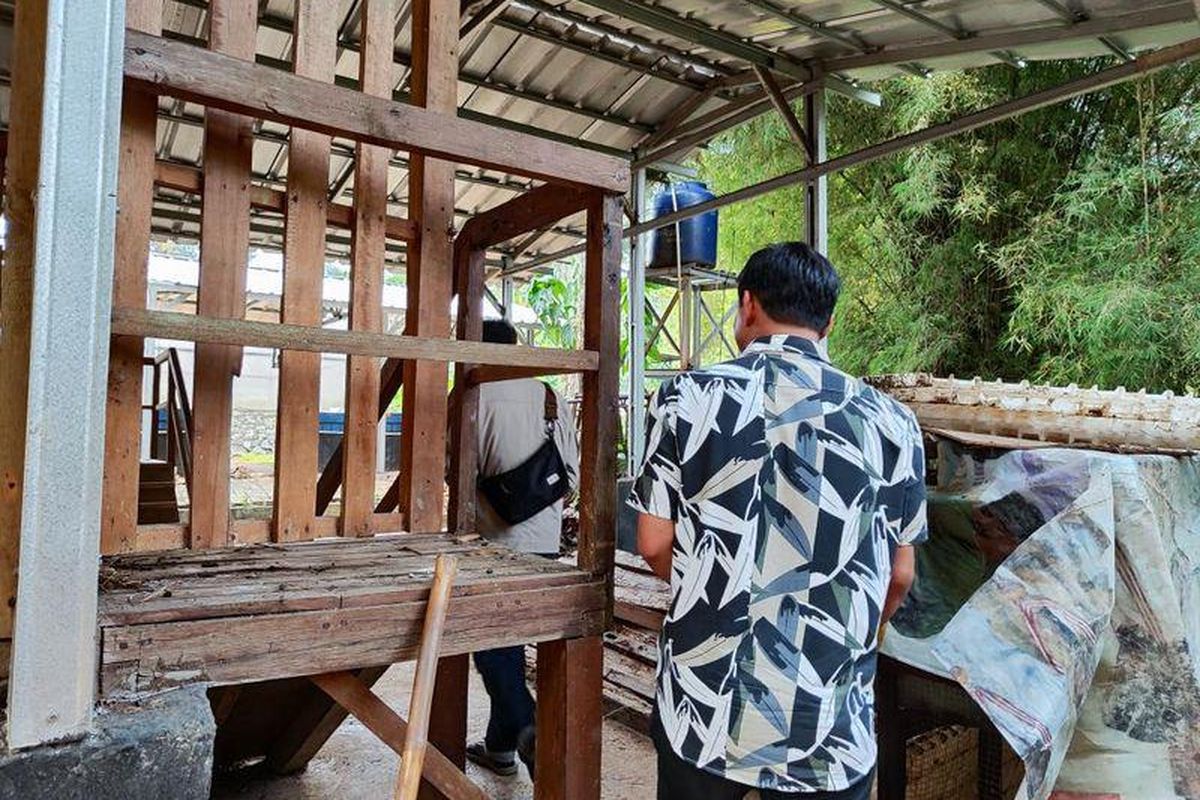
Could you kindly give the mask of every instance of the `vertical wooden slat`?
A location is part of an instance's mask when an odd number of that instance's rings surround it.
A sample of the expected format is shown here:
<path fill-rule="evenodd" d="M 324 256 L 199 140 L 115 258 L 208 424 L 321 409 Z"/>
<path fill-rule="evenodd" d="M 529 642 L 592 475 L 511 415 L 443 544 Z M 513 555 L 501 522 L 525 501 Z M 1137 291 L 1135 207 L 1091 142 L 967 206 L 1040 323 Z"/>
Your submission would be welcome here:
<path fill-rule="evenodd" d="M 136 536 L 142 418 L 143 338 L 117 335 L 111 341 L 106 413 L 105 464 L 102 499 L 101 553 L 129 552 L 134 548 Z M 118 213 L 116 225 L 113 308 L 144 308 L 146 301 L 148 263 L 155 159 L 157 96 L 131 87 L 123 93 L 118 188 Z M 126 27 L 158 35 L 162 27 L 162 0 L 129 0 L 126 7 Z"/>
<path fill-rule="evenodd" d="M 584 347 L 599 352 L 599 369 L 583 377 L 580 496 L 579 568 L 606 579 L 609 596 L 608 608 L 611 613 L 616 501 L 616 446 L 619 406 L 619 289 L 621 254 L 621 201 L 619 196 L 598 193 L 588 208 L 584 321 Z"/>
<path fill-rule="evenodd" d="M 449 511 L 449 529 L 461 534 L 474 532 L 476 528 L 476 485 L 478 472 L 477 421 L 479 394 L 478 386 L 470 386 L 467 377 L 471 365 L 461 363 L 455 365 L 455 381 L 451 457 L 452 462 Z M 459 339 L 478 341 L 482 337 L 484 274 L 484 252 L 467 247 L 456 248 L 458 309 L 457 334 Z"/>
<path fill-rule="evenodd" d="M 277 414 L 273 539 L 285 541 L 313 538 L 318 454 L 318 421 L 321 354 L 286 350 L 280 354 Z M 293 127 L 288 150 L 288 182 L 284 252 L 285 259 L 281 322 L 302 325 L 321 325 L 321 316 L 326 224 L 326 202 L 331 136 Z M 320 0 L 298 0 L 295 15 L 294 73 L 305 77 L 332 82 L 335 71 L 338 5 Z"/>
<path fill-rule="evenodd" d="M 246 270 L 249 244 L 250 180 L 252 141 L 252 119 L 213 109 L 206 110 L 205 127 L 198 311 L 204 317 L 244 318 Z M 196 344 L 194 361 L 193 478 L 191 497 L 191 546 L 198 549 L 229 544 L 230 464 L 230 438 L 233 378 L 240 370 L 241 348 L 221 345 Z M 209 48 L 246 60 L 253 60 L 255 53 L 257 3 L 252 0 L 211 0 Z"/>
<path fill-rule="evenodd" d="M 35 254 L 35 213 L 39 167 L 46 30 L 46 3 L 32 0 L 16 11 L 10 107 L 25 112 L 12 115 L 7 147 L 5 212 L 7 219 L 6 247 L 0 280 L 0 502 L 0 637 L 12 637 L 23 493 L 32 307 L 33 269 Z"/>
<path fill-rule="evenodd" d="M 456 767 L 465 771 L 468 704 L 469 659 L 467 653 L 439 659 L 433 705 L 435 713 L 430 722 L 428 737 L 429 742 Z M 426 780 L 421 785 L 419 800 L 442 800 L 447 796 Z"/>
<path fill-rule="evenodd" d="M 420 242 L 409 249 L 407 332 L 416 335 L 446 337 L 449 333 L 448 315 L 453 265 L 454 189 L 453 164 L 413 154 L 410 163 L 410 212 L 420 227 Z M 400 506 L 408 513 L 408 528 L 416 532 L 442 529 L 444 496 L 445 444 L 447 421 L 447 372 L 444 364 L 417 361 L 406 364 L 404 384 Z M 455 114 L 457 94 L 459 4 L 454 0 L 414 0 L 412 7 L 412 103 L 447 114 Z"/>
<path fill-rule="evenodd" d="M 355 224 L 352 241 L 351 292 L 349 328 L 356 331 L 378 331 L 382 329 L 382 302 L 383 268 L 386 240 L 387 187 L 389 152 L 384 148 L 359 143 L 356 148 L 354 188 Z M 379 384 L 379 359 L 352 355 L 347 358 L 346 409 L 343 445 L 342 535 L 361 536 L 370 534 L 374 501 Z M 394 0 L 369 0 L 363 10 L 360 61 L 360 89 L 368 95 L 389 97 L 392 90 L 391 68 L 393 61 L 395 11 Z"/>
<path fill-rule="evenodd" d="M 601 784 L 603 646 L 600 636 L 579 639 L 544 642 L 538 645 L 537 666 L 537 732 L 535 800 L 599 800 Z"/>

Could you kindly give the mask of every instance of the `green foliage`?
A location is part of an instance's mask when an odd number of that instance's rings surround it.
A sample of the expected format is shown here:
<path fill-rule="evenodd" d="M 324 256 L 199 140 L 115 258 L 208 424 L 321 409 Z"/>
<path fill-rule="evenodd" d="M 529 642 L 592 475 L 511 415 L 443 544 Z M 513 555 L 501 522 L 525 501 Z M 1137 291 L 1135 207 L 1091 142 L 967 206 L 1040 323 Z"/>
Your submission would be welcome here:
<path fill-rule="evenodd" d="M 849 170 L 829 178 L 830 253 L 845 282 L 830 350 L 839 363 L 854 373 L 923 371 L 1182 391 L 1200 384 L 1200 110 L 1199 68 L 1184 66 Z M 886 105 L 882 112 L 836 96 L 830 100 L 829 145 L 832 154 L 848 152 L 1050 86 L 1107 65 L 1101 63 L 1037 64 L 1019 72 L 1006 67 L 888 81 L 880 86 Z M 725 135 L 700 157 L 701 173 L 720 194 L 805 166 L 777 115 L 767 115 Z M 803 190 L 794 188 L 721 210 L 720 266 L 736 271 L 755 249 L 778 240 L 803 237 Z"/>

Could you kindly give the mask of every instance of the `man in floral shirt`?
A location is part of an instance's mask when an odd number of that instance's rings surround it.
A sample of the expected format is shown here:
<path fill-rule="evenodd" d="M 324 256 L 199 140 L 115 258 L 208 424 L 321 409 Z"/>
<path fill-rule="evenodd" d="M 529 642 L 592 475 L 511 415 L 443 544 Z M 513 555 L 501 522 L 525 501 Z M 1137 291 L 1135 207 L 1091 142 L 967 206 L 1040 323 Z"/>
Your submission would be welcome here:
<path fill-rule="evenodd" d="M 660 640 L 654 736 L 659 755 L 658 798 L 740 799 L 753 787 L 766 799 L 797 795 L 824 800 L 867 800 L 876 760 L 873 688 L 878 632 L 912 584 L 914 564 L 913 545 L 926 537 L 924 459 L 920 430 L 910 410 L 831 365 L 825 346 L 840 285 L 832 264 L 803 243 L 785 243 L 754 253 L 738 279 L 739 306 L 735 332 L 742 355 L 732 361 L 680 375 L 662 386 L 648 409 L 646 458 L 629 503 L 639 511 L 638 548 L 656 573 L 671 582 L 672 600 Z"/>

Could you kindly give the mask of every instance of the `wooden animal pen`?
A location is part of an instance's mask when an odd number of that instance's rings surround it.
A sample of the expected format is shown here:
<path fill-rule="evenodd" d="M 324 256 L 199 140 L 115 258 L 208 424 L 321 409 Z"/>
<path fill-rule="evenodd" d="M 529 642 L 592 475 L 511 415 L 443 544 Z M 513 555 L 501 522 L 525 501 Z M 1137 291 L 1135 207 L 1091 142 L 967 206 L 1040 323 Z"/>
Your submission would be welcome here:
<path fill-rule="evenodd" d="M 414 657 L 435 557 L 453 551 L 461 561 L 443 642 L 426 778 L 431 796 L 483 797 L 464 775 L 468 652 L 507 645 L 538 643 L 537 797 L 599 797 L 601 634 L 610 615 L 615 502 L 621 201 L 630 177 L 626 161 L 456 117 L 458 0 L 418 0 L 412 4 L 411 104 L 393 101 L 396 0 L 363 3 L 357 88 L 334 84 L 338 4 L 297 0 L 292 74 L 254 63 L 257 0 L 212 0 L 207 47 L 162 37 L 163 0 L 129 0 L 126 9 L 114 290 L 102 501 L 99 663 L 99 696 L 123 699 L 194 681 L 210 685 L 222 751 L 232 758 L 265 757 L 280 771 L 301 768 L 349 712 L 398 750 L 405 722 L 369 691 L 385 666 Z M 514 553 L 474 537 L 476 469 L 473 447 L 477 385 L 486 381 L 560 373 L 583 373 L 579 551 L 576 568 Z M 583 350 L 567 351 L 481 343 L 485 249 L 580 212 L 587 214 Z M 180 524 L 137 524 L 143 398 L 143 337 L 196 342 L 190 445 L 191 518 Z M 247 345 L 282 350 L 272 519 L 232 521 L 230 506 L 230 422 L 233 380 Z M 155 183 L 195 194 L 202 212 L 198 314 L 153 311 L 144 307 Z M 286 217 L 283 309 L 280 324 L 244 320 L 251 206 L 274 208 Z M 337 516 L 318 513 L 318 354 L 348 355 L 346 432 L 337 475 L 343 493 Z M 454 227 L 454 163 L 496 168 L 542 181 L 538 187 Z M 199 171 L 155 162 L 158 96 L 205 106 L 203 166 Z M 319 315 L 328 226 L 349 229 L 352 256 L 349 331 L 323 329 Z M 375 502 L 375 431 L 382 412 L 403 386 L 403 467 L 389 507 Z M 251 185 L 250 151 L 256 119 L 291 125 L 286 192 Z M 385 246 L 389 237 L 406 243 L 409 310 L 404 336 L 380 331 Z M 326 195 L 332 137 L 355 142 L 353 207 L 330 205 Z M 395 149 L 410 153 L 410 216 L 388 216 L 387 162 Z M 16 33 L 36 40 L 37 9 L 19 6 Z M 20 147 L 31 138 L 17 119 L 11 137 Z M 449 407 L 447 364 L 454 364 L 455 403 Z M 458 296 L 457 330 L 450 329 L 451 296 Z"/>

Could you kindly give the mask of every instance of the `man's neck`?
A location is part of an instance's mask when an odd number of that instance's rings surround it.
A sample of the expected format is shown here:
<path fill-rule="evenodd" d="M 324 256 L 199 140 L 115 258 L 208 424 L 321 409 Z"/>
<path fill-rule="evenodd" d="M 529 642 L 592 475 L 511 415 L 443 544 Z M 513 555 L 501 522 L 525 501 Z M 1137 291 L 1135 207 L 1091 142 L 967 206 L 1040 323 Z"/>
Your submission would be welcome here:
<path fill-rule="evenodd" d="M 777 336 L 791 336 L 808 339 L 814 342 L 820 342 L 823 337 L 820 333 L 804 326 L 793 326 L 777 324 L 772 324 L 759 327 L 749 333 L 748 343 L 761 338 Z"/>

